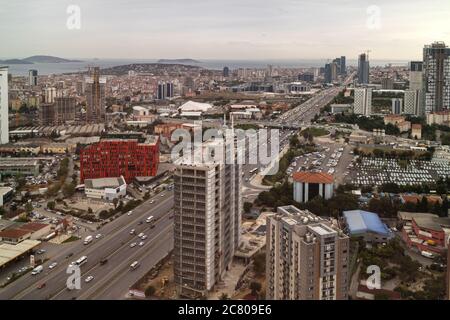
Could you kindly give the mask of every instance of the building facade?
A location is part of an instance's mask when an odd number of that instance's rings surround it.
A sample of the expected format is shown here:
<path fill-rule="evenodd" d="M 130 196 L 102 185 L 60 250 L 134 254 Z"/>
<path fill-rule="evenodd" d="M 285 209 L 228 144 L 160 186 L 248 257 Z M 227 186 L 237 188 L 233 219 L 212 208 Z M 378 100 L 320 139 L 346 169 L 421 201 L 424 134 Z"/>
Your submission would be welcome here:
<path fill-rule="evenodd" d="M 8 107 L 8 67 L 0 67 L 0 144 L 5 144 L 9 142 L 9 130 Z"/>
<path fill-rule="evenodd" d="M 318 196 L 319 196 L 325 199 L 329 199 L 333 196 L 334 188 L 334 181 L 333 176 L 325 173 L 305 172 L 297 172 L 293 174 L 293 179 L 294 183 L 293 188 L 293 197 L 296 202 L 303 203 L 313 199 Z"/>
<path fill-rule="evenodd" d="M 372 89 L 370 88 L 359 88 L 354 90 L 354 113 L 357 114 L 366 116 L 370 116 L 372 112 Z"/>
<path fill-rule="evenodd" d="M 300 210 L 294 206 L 278 207 L 276 215 L 267 216 L 266 243 L 266 299 L 271 300 L 348 300 L 349 276 L 349 238 L 332 221 L 324 219 L 313 214 L 306 210 Z"/>
<path fill-rule="evenodd" d="M 235 252 L 239 246 L 242 209 L 241 189 L 242 183 L 242 171 L 241 164 L 233 163 L 225 164 L 221 161 L 195 164 L 197 163 L 190 161 L 183 161 L 176 166 L 174 177 L 174 220 L 175 224 L 174 247 L 174 271 L 175 281 L 180 295 L 192 297 L 205 296 L 224 275 L 230 267 Z M 234 151 L 228 151 L 233 158 Z"/>
<path fill-rule="evenodd" d="M 152 141 L 148 141 L 144 143 L 140 143 L 136 140 L 130 139 L 106 139 L 82 149 L 80 155 L 80 170 L 81 180 L 123 176 L 127 183 L 131 183 L 136 176 L 156 176 L 159 162 L 159 138 L 153 137 Z"/>
<path fill-rule="evenodd" d="M 85 80 L 86 85 L 85 89 L 86 97 L 86 123 L 100 123 L 105 122 L 105 91 L 106 79 L 101 77 L 100 76 L 100 69 L 97 67 L 88 69 L 90 74 Z"/>
<path fill-rule="evenodd" d="M 450 109 L 450 49 L 442 42 L 437 42 L 425 46 L 423 52 L 423 89 L 425 101 L 425 110 L 427 113 L 432 112 L 438 112 L 444 110 Z"/>
<path fill-rule="evenodd" d="M 30 70 L 29 71 L 29 86 L 37 86 L 38 82 L 38 71 L 34 69 Z"/>
<path fill-rule="evenodd" d="M 370 66 L 369 62 L 368 57 L 369 56 L 364 53 L 360 55 L 359 54 L 358 63 L 358 83 L 361 84 L 368 84 L 369 82 L 369 74 Z"/>
<path fill-rule="evenodd" d="M 404 113 L 403 106 L 403 99 L 399 98 L 393 98 L 392 101 L 392 114 L 402 114 Z"/>

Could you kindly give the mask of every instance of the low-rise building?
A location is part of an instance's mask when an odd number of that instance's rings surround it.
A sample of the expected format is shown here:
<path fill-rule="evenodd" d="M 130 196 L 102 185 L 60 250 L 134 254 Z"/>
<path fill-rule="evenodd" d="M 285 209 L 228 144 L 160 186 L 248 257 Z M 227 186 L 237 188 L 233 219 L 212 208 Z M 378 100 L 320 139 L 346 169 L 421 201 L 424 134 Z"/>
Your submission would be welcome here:
<path fill-rule="evenodd" d="M 414 139 L 418 139 L 418 140 L 422 139 L 422 125 L 420 124 L 412 124 L 411 129 L 411 137 Z"/>
<path fill-rule="evenodd" d="M 0 158 L 0 175 L 10 175 L 37 176 L 39 173 L 39 161 L 35 159 L 19 158 Z"/>
<path fill-rule="evenodd" d="M 8 201 L 12 199 L 14 190 L 10 187 L 0 187 L 0 207 L 7 203 Z"/>
<path fill-rule="evenodd" d="M 110 201 L 114 199 L 124 197 L 126 194 L 127 185 L 125 180 L 123 176 L 116 178 L 110 178 L 88 179 L 85 180 L 85 193 L 88 198 L 102 199 Z"/>
<path fill-rule="evenodd" d="M 325 173 L 307 172 L 297 172 L 293 174 L 294 187 L 293 196 L 294 200 L 300 203 L 307 202 L 318 196 L 320 196 L 325 199 L 329 199 L 333 196 L 334 186 L 334 181 L 333 176 Z"/>
<path fill-rule="evenodd" d="M 343 219 L 346 226 L 346 230 L 349 234 L 351 236 L 363 237 L 366 242 L 383 243 L 388 241 L 394 237 L 394 235 L 388 228 L 380 219 L 376 213 L 369 212 L 361 210 L 353 210 L 349 211 L 343 211 Z"/>
<path fill-rule="evenodd" d="M 432 125 L 434 124 L 441 125 L 450 126 L 450 113 L 449 109 L 444 111 L 434 112 L 426 114 L 426 120 L 428 125 Z"/>

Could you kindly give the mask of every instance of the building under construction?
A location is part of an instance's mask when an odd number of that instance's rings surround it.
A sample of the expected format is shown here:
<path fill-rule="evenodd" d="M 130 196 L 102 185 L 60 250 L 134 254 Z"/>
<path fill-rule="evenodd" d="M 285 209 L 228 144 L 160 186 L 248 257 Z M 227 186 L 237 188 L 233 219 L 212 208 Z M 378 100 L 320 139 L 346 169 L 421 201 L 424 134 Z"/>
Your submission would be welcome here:
<path fill-rule="evenodd" d="M 86 85 L 85 89 L 86 97 L 86 123 L 98 123 L 105 122 L 105 89 L 106 79 L 100 77 L 100 71 L 99 67 L 90 67 L 89 70 L 89 76 L 85 78 Z"/>

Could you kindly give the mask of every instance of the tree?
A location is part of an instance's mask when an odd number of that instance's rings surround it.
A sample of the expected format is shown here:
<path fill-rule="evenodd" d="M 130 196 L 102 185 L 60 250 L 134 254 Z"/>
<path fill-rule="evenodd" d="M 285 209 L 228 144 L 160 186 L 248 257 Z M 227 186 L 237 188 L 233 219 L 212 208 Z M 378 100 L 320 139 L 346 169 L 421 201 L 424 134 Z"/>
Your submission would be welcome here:
<path fill-rule="evenodd" d="M 156 290 L 155 287 L 150 285 L 151 286 L 148 286 L 145 290 L 145 296 L 148 297 L 149 297 L 155 294 Z"/>
<path fill-rule="evenodd" d="M 47 204 L 47 208 L 51 210 L 54 210 L 55 208 L 55 202 L 53 201 L 49 201 Z"/>
<path fill-rule="evenodd" d="M 88 213 L 91 214 L 93 213 L 93 211 L 91 207 L 88 208 Z"/>
<path fill-rule="evenodd" d="M 64 196 L 66 197 L 70 197 L 74 195 L 76 190 L 75 189 L 75 184 L 73 183 L 68 183 L 64 185 L 62 191 Z"/>
<path fill-rule="evenodd" d="M 244 212 L 246 213 L 250 213 L 250 211 L 253 205 L 251 202 L 244 202 Z"/>
<path fill-rule="evenodd" d="M 230 300 L 229 296 L 227 295 L 229 294 L 223 293 L 222 293 L 219 298 L 219 300 Z"/>
<path fill-rule="evenodd" d="M 29 202 L 25 205 L 25 209 L 27 213 L 31 213 L 33 210 L 33 206 L 31 202 Z"/>

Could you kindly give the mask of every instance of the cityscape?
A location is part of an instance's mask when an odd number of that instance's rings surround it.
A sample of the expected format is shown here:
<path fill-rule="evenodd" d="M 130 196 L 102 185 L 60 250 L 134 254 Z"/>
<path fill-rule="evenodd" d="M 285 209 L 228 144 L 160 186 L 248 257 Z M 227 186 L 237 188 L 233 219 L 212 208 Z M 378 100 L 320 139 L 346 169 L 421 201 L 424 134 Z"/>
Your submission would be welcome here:
<path fill-rule="evenodd" d="M 259 37 L 246 48 L 246 39 L 253 29 L 241 20 L 255 3 L 250 0 L 234 18 L 227 7 L 205 20 L 201 17 L 215 8 L 208 3 L 203 14 L 194 0 L 185 14 L 200 20 L 194 28 L 178 8 L 170 19 L 181 19 L 157 37 L 168 35 L 167 41 L 147 42 L 150 51 L 143 51 L 139 36 L 122 31 L 130 39 L 110 37 L 116 27 L 87 36 L 91 17 L 83 3 L 63 8 L 64 32 L 84 32 L 58 44 L 61 35 L 42 35 L 39 47 L 13 20 L 0 23 L 0 29 L 18 28 L 18 39 L 31 45 L 15 45 L 7 34 L 0 48 L 0 300 L 178 300 L 231 301 L 316 300 L 450 300 L 450 33 L 436 33 L 440 18 L 407 45 L 407 35 L 396 44 L 379 35 L 392 31 L 383 26 L 384 1 L 378 6 L 361 5 L 361 14 L 369 20 L 362 23 L 372 41 L 361 40 L 356 32 L 348 34 L 355 39 L 331 40 L 316 21 L 307 30 L 317 29 L 317 38 L 311 32 L 305 49 L 289 35 L 271 38 L 283 25 L 262 37 L 274 40 L 265 59 Z M 450 12 L 449 4 L 430 0 L 430 10 Z M 223 44 L 218 39 L 240 31 L 233 26 L 244 28 L 233 43 Z M 200 33 L 184 51 L 184 35 Z M 4 12 L 10 14 L 28 7 L 11 4 Z M 97 34 L 99 47 L 108 39 L 115 47 L 94 49 Z M 330 50 L 313 50 L 323 38 Z M 289 8 L 280 6 L 279 15 L 290 17 Z M 156 1 L 154 10 L 174 8 Z M 261 8 L 254 10 L 270 23 L 279 19 L 265 17 Z M 248 18 L 248 22 L 260 28 L 265 22 Z M 114 6 L 104 10 L 113 17 L 119 14 Z M 306 0 L 305 11 L 318 9 Z M 347 3 L 338 10 L 354 12 Z M 336 6 L 324 0 L 321 9 Z M 141 14 L 133 11 L 141 29 Z M 292 40 L 292 52 L 282 44 Z M 124 25 L 134 22 L 124 18 Z"/>

